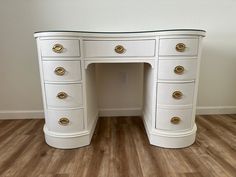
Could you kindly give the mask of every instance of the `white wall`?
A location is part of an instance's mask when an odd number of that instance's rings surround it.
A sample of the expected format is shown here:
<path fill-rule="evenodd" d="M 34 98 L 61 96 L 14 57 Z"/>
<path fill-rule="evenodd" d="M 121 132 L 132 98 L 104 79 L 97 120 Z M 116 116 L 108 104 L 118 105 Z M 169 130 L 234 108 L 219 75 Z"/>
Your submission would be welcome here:
<path fill-rule="evenodd" d="M 87 0 L 23 0 L 0 0 L 0 84 L 0 117 L 37 117 L 41 115 L 42 105 L 36 49 L 33 32 L 41 30 L 82 30 L 105 31 L 122 31 L 147 30 L 177 28 L 201 28 L 207 30 L 207 36 L 204 41 L 204 46 L 201 69 L 200 86 L 198 101 L 200 112 L 236 112 L 236 46 L 236 23 L 235 19 L 236 13 L 236 2 L 233 0 L 180 0 L 176 1 L 170 0 L 123 0 L 118 1 L 114 0 L 101 0 L 97 1 Z M 110 93 L 103 92 L 100 98 L 101 107 L 106 108 L 105 97 L 113 98 Z M 120 99 L 125 98 L 125 94 L 116 99 L 114 106 L 119 107 Z M 135 98 L 132 107 L 139 106 L 140 98 Z M 139 65 L 130 67 L 137 73 Z M 128 87 L 127 94 L 131 91 L 132 87 Z M 109 65 L 101 67 L 105 70 Z M 118 67 L 115 72 L 120 72 Z M 138 95 L 139 89 L 134 94 Z M 124 67 L 120 66 L 121 72 Z"/>

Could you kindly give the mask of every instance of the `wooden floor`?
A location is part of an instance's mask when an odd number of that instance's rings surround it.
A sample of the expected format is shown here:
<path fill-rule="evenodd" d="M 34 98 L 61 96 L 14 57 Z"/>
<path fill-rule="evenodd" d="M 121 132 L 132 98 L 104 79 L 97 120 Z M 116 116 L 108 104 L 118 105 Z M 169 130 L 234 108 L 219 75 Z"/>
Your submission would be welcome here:
<path fill-rule="evenodd" d="M 52 148 L 45 144 L 42 129 L 44 122 L 43 120 L 8 120 L 0 121 L 0 176 L 3 177 L 236 177 L 236 115 L 219 115 L 215 116 L 198 116 L 197 119 L 198 130 L 196 142 L 190 147 L 182 149 L 167 149 L 155 147 L 149 144 L 141 118 L 137 117 L 123 117 L 101 118 L 99 119 L 91 145 L 83 148 L 68 150 L 61 150 Z"/>

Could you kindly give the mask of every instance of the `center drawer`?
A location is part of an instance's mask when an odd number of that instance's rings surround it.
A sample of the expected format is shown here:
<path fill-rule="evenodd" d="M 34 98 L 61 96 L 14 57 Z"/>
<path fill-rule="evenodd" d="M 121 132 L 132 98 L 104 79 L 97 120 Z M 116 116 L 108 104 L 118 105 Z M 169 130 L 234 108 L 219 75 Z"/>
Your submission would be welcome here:
<path fill-rule="evenodd" d="M 45 84 L 46 100 L 48 108 L 69 108 L 82 107 L 83 105 L 83 99 L 82 88 L 82 84 Z"/>
<path fill-rule="evenodd" d="M 85 40 L 84 43 L 84 53 L 85 57 L 89 58 L 98 57 L 153 57 L 155 56 L 155 52 L 156 40 L 154 39 L 148 39 L 144 40 Z"/>

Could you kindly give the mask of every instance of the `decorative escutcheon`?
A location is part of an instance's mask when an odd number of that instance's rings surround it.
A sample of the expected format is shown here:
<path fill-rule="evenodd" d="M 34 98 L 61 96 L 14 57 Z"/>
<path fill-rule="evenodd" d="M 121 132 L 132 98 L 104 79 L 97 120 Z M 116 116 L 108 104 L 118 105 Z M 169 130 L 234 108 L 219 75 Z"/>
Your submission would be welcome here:
<path fill-rule="evenodd" d="M 66 70 L 62 67 L 57 67 L 56 69 L 55 67 L 54 73 L 59 76 L 63 76 L 65 74 Z"/>
<path fill-rule="evenodd" d="M 57 95 L 58 98 L 60 99 L 64 99 L 68 97 L 67 93 L 63 92 L 59 92 Z"/>
<path fill-rule="evenodd" d="M 170 121 L 172 124 L 176 124 L 175 125 L 180 123 L 181 119 L 182 118 L 176 117 L 172 117 Z"/>
<path fill-rule="evenodd" d="M 69 123 L 70 122 L 68 118 L 64 117 L 62 118 L 60 118 L 58 122 L 59 124 L 63 126 L 67 126 Z"/>
<path fill-rule="evenodd" d="M 179 75 L 183 74 L 184 70 L 184 67 L 179 65 L 180 66 L 176 66 L 174 69 L 174 73 L 176 74 L 180 74 Z"/>
<path fill-rule="evenodd" d="M 180 91 L 174 91 L 172 95 L 173 98 L 176 99 L 181 99 L 183 95 L 184 94 Z"/>
<path fill-rule="evenodd" d="M 186 45 L 183 43 L 178 43 L 176 46 L 176 51 L 180 52 L 184 52 L 186 48 Z"/>
<path fill-rule="evenodd" d="M 59 44 L 55 44 L 52 49 L 55 53 L 62 53 L 64 48 L 63 45 Z"/>
<path fill-rule="evenodd" d="M 123 54 L 125 52 L 125 48 L 121 45 L 117 45 L 114 50 L 115 50 L 115 52 L 119 54 Z"/>

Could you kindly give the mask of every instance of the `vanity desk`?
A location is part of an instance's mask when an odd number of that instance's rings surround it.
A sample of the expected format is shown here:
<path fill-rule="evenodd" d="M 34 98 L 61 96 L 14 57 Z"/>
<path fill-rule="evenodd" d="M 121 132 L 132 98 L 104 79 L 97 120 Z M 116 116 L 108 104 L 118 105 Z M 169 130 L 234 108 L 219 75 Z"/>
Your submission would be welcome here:
<path fill-rule="evenodd" d="M 143 63 L 143 120 L 150 144 L 161 147 L 170 148 L 180 148 L 190 146 L 195 140 L 196 132 L 197 128 L 195 122 L 196 103 L 202 38 L 206 35 L 204 30 L 188 29 L 182 30 L 167 30 L 135 32 L 92 32 L 70 31 L 54 31 L 36 32 L 34 35 L 37 41 L 37 46 L 42 90 L 44 106 L 45 120 L 44 130 L 46 143 L 53 147 L 65 149 L 75 148 L 89 145 L 95 128 L 99 113 L 97 102 L 96 87 L 96 63 Z"/>

